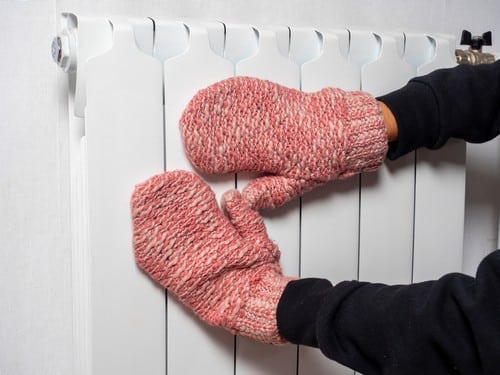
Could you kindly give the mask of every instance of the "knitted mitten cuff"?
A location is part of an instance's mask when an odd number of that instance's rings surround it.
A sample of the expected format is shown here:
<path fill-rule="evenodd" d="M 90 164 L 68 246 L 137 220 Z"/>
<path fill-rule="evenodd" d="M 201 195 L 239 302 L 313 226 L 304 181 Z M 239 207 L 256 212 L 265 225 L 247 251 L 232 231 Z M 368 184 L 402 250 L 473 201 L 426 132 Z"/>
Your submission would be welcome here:
<path fill-rule="evenodd" d="M 382 113 L 378 103 L 370 94 L 359 91 L 347 93 L 344 97 L 347 123 L 349 124 L 344 127 L 346 132 L 345 162 L 341 172 L 338 178 L 345 178 L 363 172 L 369 172 L 377 170 L 385 159 L 388 149 L 387 133 Z M 332 89 L 325 89 L 328 91 Z"/>

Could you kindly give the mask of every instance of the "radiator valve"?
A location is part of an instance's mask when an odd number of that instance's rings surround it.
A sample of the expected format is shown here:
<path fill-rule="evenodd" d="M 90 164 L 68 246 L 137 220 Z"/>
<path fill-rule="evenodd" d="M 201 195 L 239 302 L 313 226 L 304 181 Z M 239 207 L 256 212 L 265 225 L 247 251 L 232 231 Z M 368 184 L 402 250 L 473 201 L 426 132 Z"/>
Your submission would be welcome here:
<path fill-rule="evenodd" d="M 463 50 L 457 49 L 455 52 L 458 64 L 478 65 L 479 64 L 491 63 L 495 61 L 495 57 L 493 54 L 482 52 L 482 46 L 492 46 L 492 35 L 491 31 L 486 32 L 479 36 L 472 36 L 471 32 L 464 30 L 462 32 L 460 44 L 469 46 L 468 50 Z"/>

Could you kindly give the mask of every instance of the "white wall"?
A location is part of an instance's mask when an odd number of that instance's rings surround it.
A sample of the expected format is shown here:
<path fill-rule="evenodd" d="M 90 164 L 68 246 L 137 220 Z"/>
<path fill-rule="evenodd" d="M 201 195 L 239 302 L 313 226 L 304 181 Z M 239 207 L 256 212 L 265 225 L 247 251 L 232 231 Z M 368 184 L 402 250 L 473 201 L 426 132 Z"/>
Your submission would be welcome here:
<path fill-rule="evenodd" d="M 494 41 L 499 39 L 500 2 L 493 0 L 475 1 L 473 9 L 470 0 L 374 0 L 370 1 L 330 0 L 247 1 L 243 0 L 147 0 L 141 1 L 127 0 L 87 1 L 69 0 L 0 0 L 0 238 L 2 242 L 0 268 L 0 375 L 72 374 L 72 360 L 71 261 L 69 223 L 69 182 L 65 76 L 50 60 L 50 42 L 57 29 L 57 14 L 62 11 L 100 15 L 124 13 L 138 15 L 157 15 L 266 24 L 363 27 L 444 32 L 458 35 L 464 27 L 476 33 L 492 29 Z M 471 272 L 483 254 L 491 250 L 497 240 L 498 212 L 492 209 L 495 190 L 483 188 L 498 180 L 498 175 L 492 172 L 493 166 L 498 170 L 498 144 L 473 149 L 468 193 L 465 270 Z"/>
<path fill-rule="evenodd" d="M 64 121 L 60 122 L 64 92 L 64 85 L 59 84 L 60 73 L 54 67 L 49 53 L 50 39 L 55 30 L 56 14 L 54 1 L 0 1 L 0 8 L 0 240 L 0 371 L 1 375 L 28 374 L 71 374 L 71 282 L 70 256 L 67 134 Z"/>

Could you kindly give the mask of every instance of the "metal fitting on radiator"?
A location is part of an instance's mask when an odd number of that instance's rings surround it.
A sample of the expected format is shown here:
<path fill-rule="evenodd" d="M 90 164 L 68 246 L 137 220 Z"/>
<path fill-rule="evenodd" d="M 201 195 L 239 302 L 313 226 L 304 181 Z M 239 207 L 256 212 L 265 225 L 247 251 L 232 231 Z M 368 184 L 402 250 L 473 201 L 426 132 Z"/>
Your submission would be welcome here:
<path fill-rule="evenodd" d="M 455 52 L 458 64 L 477 65 L 479 64 L 492 63 L 496 60 L 494 54 L 486 53 L 482 52 L 482 46 L 492 46 L 492 35 L 491 31 L 486 32 L 479 36 L 473 36 L 468 30 L 463 30 L 460 45 L 467 45 L 471 46 L 466 50 L 462 50 L 458 49 Z"/>
<path fill-rule="evenodd" d="M 76 48 L 76 33 L 73 29 L 65 28 L 53 39 L 51 49 L 52 57 L 55 62 L 62 68 L 64 72 L 70 73 L 75 71 L 77 63 Z"/>

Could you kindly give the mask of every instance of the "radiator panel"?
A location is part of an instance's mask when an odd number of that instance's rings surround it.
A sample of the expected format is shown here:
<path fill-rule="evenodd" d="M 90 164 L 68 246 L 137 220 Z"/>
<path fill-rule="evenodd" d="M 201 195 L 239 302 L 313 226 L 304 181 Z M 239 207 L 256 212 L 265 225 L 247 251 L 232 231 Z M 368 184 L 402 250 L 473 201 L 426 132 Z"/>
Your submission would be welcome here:
<path fill-rule="evenodd" d="M 175 26 L 185 29 L 187 36 L 187 49 L 182 53 L 165 60 L 164 64 L 165 80 L 164 88 L 165 92 L 165 153 L 167 170 L 193 170 L 182 148 L 178 122 L 183 110 L 192 96 L 201 88 L 232 75 L 232 66 L 230 62 L 217 55 L 210 45 L 210 36 L 214 44 L 217 44 L 217 38 L 223 40 L 223 31 L 222 27 L 209 33 L 207 28 L 193 23 L 185 24 L 179 23 Z M 227 333 L 202 324 L 188 311 L 173 298 L 169 296 L 168 301 L 167 326 L 167 374 L 196 374 L 208 371 L 219 374 L 231 374 L 233 370 L 233 337 Z M 214 188 L 218 193 L 234 187 L 234 179 L 226 177 L 211 181 Z M 168 49 L 169 43 L 159 46 L 159 49 Z"/>
<path fill-rule="evenodd" d="M 159 373 L 164 371 L 165 323 L 164 294 L 163 290 L 145 279 L 144 275 L 134 263 L 131 240 L 131 227 L 129 203 L 134 184 L 163 169 L 162 114 L 162 103 L 161 66 L 159 61 L 139 51 L 134 41 L 134 33 L 130 23 L 112 19 L 114 32 L 113 45 L 110 50 L 89 60 L 87 64 L 87 103 L 85 113 L 85 134 L 87 154 L 88 182 L 88 217 L 90 260 L 89 280 L 90 298 L 90 357 L 92 374 L 109 373 Z M 147 351 L 142 349 L 145 343 L 149 346 Z"/>
<path fill-rule="evenodd" d="M 302 198 L 301 231 L 301 277 L 325 277 L 334 283 L 344 280 L 356 279 L 358 271 L 359 209 L 359 177 L 345 180 L 333 181 L 307 194 Z M 345 30 L 328 30 L 316 35 L 317 43 L 321 44 L 320 55 L 311 60 L 304 62 L 301 66 L 301 89 L 307 92 L 316 91 L 328 86 L 341 88 L 345 90 L 360 90 L 360 70 L 358 65 L 348 60 L 349 32 Z M 325 358 L 319 351 L 311 348 L 301 347 L 299 353 L 299 373 L 332 374 L 353 374 L 351 370 Z M 313 44 L 310 40 L 307 45 Z M 292 41 L 294 36 L 292 29 Z"/>
<path fill-rule="evenodd" d="M 233 59 L 235 76 L 251 76 L 273 81 L 289 87 L 300 88 L 300 74 L 298 66 L 288 59 L 287 54 L 289 47 L 289 31 L 287 27 L 265 28 L 256 28 L 249 25 L 229 25 L 226 29 L 226 38 L 233 43 L 226 44 L 226 52 L 230 55 L 237 56 L 234 50 L 238 45 L 238 37 L 242 36 L 248 42 L 246 51 L 240 54 L 241 60 Z M 247 339 L 238 337 L 236 344 L 236 358 L 235 371 L 239 374 L 254 374 L 256 370 L 255 366 L 258 362 L 259 373 L 266 374 L 288 374 L 296 372 L 296 348 L 292 346 L 274 347 L 264 346 Z M 299 200 L 273 211 L 265 212 L 265 223 L 269 236 L 277 243 L 281 250 L 281 262 L 284 272 L 289 275 L 298 275 L 299 269 L 299 233 L 300 223 Z M 243 188 L 249 181 L 257 176 L 248 173 L 238 174 L 237 182 L 238 187 Z"/>
<path fill-rule="evenodd" d="M 415 198 L 414 251 L 412 282 L 416 282 L 438 278 L 447 273 L 461 270 L 463 262 L 463 240 L 465 193 L 465 168 L 466 146 L 463 142 L 451 140 L 439 153 L 439 159 L 435 156 L 433 151 L 422 149 L 416 152 L 417 167 L 416 172 Z M 456 65 L 455 59 L 454 42 L 449 36 L 433 36 L 418 34 L 407 34 L 407 53 L 427 57 L 424 61 L 412 60 L 418 75 L 426 74 L 438 68 L 452 67 Z"/>

